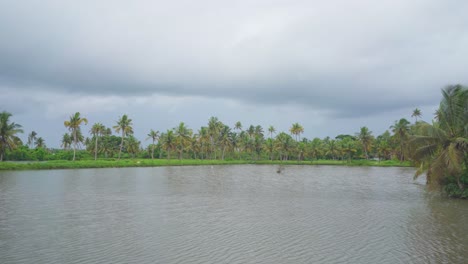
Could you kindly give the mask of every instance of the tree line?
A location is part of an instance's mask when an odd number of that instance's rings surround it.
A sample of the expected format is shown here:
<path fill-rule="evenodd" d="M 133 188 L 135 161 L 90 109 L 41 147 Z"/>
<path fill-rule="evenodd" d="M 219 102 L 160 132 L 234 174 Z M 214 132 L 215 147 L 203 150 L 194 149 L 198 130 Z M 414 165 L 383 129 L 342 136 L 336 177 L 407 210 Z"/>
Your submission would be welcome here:
<path fill-rule="evenodd" d="M 390 160 L 409 161 L 418 167 L 418 175 L 426 172 L 429 186 L 448 185 L 454 190 L 464 192 L 468 181 L 467 169 L 468 159 L 468 102 L 467 87 L 460 85 L 452 85 L 442 89 L 442 99 L 431 124 L 421 121 L 422 112 L 417 108 L 411 113 L 414 123 L 402 118 L 394 122 L 387 131 L 377 136 L 365 126 L 353 134 L 342 134 L 332 138 L 328 137 L 308 139 L 302 136 L 304 129 L 300 123 L 293 123 L 288 132 L 278 132 L 273 125 L 265 129 L 259 125 L 251 125 L 244 127 L 240 120 L 231 127 L 215 117 L 211 117 L 206 125 L 195 131 L 182 122 L 177 126 L 165 131 L 149 130 L 146 140 L 151 142 L 144 150 L 140 141 L 133 136 L 133 120 L 126 115 L 120 117 L 113 127 L 107 127 L 100 123 L 92 124 L 87 137 L 83 131 L 84 127 L 89 121 L 78 112 L 63 123 L 68 130 L 61 138 L 61 150 L 47 149 L 44 140 L 33 131 L 28 136 L 27 144 L 23 144 L 17 135 L 23 132 L 20 125 L 10 121 L 12 115 L 7 112 L 0 113 L 0 160 L 57 159 L 128 158 L 193 159 L 284 160 L 310 161 L 324 159 L 340 160 L 345 163 L 358 159 Z"/>

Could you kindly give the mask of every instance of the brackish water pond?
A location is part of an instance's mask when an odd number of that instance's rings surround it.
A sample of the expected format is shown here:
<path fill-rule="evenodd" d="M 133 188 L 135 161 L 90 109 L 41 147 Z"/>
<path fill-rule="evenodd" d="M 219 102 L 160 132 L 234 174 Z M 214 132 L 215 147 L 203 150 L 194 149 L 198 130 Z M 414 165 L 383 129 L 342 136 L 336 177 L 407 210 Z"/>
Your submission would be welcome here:
<path fill-rule="evenodd" d="M 424 179 L 412 181 L 414 170 L 410 168 L 347 167 L 327 166 L 286 166 L 281 173 L 277 173 L 278 166 L 238 165 L 234 166 L 213 166 L 66 170 L 0 172 L 0 263 L 165 263 L 444 263 L 465 263 L 468 259 L 468 201 L 447 199 L 425 190 Z"/>

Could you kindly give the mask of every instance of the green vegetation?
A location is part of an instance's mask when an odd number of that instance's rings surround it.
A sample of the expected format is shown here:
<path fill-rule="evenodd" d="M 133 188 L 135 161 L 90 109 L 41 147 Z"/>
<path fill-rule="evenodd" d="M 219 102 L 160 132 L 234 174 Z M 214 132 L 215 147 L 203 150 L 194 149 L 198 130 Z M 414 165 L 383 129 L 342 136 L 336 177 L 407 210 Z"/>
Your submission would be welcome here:
<path fill-rule="evenodd" d="M 48 162 L 12 163 L 1 163 L 0 169 L 96 168 L 105 167 L 150 166 L 177 165 L 256 164 L 310 164 L 364 166 L 417 166 L 419 175 L 426 173 L 428 186 L 432 188 L 441 187 L 451 196 L 468 198 L 468 101 L 467 88 L 461 85 L 449 86 L 442 91 L 443 97 L 432 124 L 417 120 L 423 114 L 417 107 L 410 115 L 415 118 L 414 124 L 404 118 L 395 121 L 382 135 L 374 136 L 371 130 L 365 126 L 353 135 L 343 134 L 333 137 L 307 139 L 302 136 L 304 129 L 300 123 L 293 123 L 287 132 L 278 131 L 271 125 L 265 133 L 261 125 L 251 125 L 245 128 L 239 120 L 232 128 L 214 117 L 209 118 L 207 125 L 195 130 L 188 127 L 182 121 L 177 127 L 161 132 L 151 129 L 147 135 L 151 143 L 143 150 L 140 141 L 133 136 L 132 120 L 126 115 L 121 116 L 113 128 L 118 135 L 112 135 L 112 130 L 99 123 L 94 124 L 90 130 L 90 138 L 82 134 L 81 125 L 88 121 L 77 112 L 64 122 L 70 133 L 65 133 L 61 140 L 62 149 L 48 149 L 44 141 L 34 130 L 28 136 L 27 144 L 23 144 L 17 135 L 22 132 L 21 126 L 10 121 L 11 114 L 7 112 L 0 113 L 0 160 L 19 161 L 46 161 Z"/>
<path fill-rule="evenodd" d="M 79 160 L 75 161 L 63 160 L 56 160 L 40 162 L 4 162 L 0 163 L 0 170 L 31 170 L 54 169 L 68 169 L 91 168 L 110 168 L 133 167 L 146 167 L 169 166 L 182 166 L 213 165 L 233 165 L 248 164 L 277 165 L 334 165 L 357 166 L 382 166 L 380 167 L 395 166 L 408 167 L 412 165 L 408 162 L 401 163 L 397 161 L 383 161 L 383 162 L 363 160 L 355 161 L 348 163 L 336 160 L 320 160 L 305 162 L 301 162 L 289 160 L 288 161 L 270 160 L 260 160 L 256 161 L 252 160 L 211 160 L 189 159 L 174 159 L 170 160 L 166 159 L 123 159 L 119 160 L 115 159 L 101 159 L 99 160 Z"/>
<path fill-rule="evenodd" d="M 448 87 L 442 91 L 443 98 L 436 113 L 436 119 L 433 124 L 423 123 L 418 123 L 416 127 L 417 133 L 410 138 L 411 158 L 419 168 L 416 177 L 426 171 L 428 187 L 433 187 L 444 186 L 444 188 L 450 196 L 468 198 L 468 191 L 466 188 L 468 185 L 468 89 L 458 85 Z"/>

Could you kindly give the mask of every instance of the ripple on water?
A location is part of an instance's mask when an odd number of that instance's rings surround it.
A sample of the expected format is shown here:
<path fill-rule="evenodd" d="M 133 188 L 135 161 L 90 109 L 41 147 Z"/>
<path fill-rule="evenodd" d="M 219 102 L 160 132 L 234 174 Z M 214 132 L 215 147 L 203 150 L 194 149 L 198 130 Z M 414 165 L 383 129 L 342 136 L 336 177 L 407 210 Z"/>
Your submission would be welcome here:
<path fill-rule="evenodd" d="M 427 195 L 423 184 L 415 184 L 412 180 L 413 170 L 405 168 L 370 168 L 319 166 L 286 166 L 280 174 L 275 166 L 244 166 L 180 167 L 12 172 L 0 172 L 0 263 L 415 263 L 462 263 L 468 256 L 466 249 L 468 245 L 468 204 L 464 201 L 447 200 L 437 195 Z"/>

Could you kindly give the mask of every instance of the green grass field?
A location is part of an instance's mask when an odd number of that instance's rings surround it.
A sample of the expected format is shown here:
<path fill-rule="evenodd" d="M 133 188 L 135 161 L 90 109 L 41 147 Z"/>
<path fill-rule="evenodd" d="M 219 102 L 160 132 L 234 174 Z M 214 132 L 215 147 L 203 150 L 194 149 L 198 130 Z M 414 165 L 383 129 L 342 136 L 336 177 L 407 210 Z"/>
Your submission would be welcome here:
<path fill-rule="evenodd" d="M 399 167 L 409 167 L 412 165 L 408 162 L 399 163 L 401 162 L 391 160 L 387 161 L 355 160 L 350 162 L 346 162 L 334 160 L 302 161 L 279 161 L 261 160 L 257 161 L 235 160 L 204 160 L 182 159 L 184 160 L 173 159 L 169 160 L 165 159 L 157 159 L 153 160 L 149 159 L 124 159 L 120 160 L 89 160 L 69 161 L 65 160 L 37 162 L 0 162 L 0 170 L 36 170 L 59 169 L 103 168 L 139 167 L 175 166 L 179 166 L 214 165 L 229 165 L 252 164 L 278 164 L 287 165 L 329 165 L 352 166 L 371 166 L 388 167 L 392 166 Z"/>

